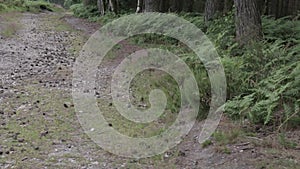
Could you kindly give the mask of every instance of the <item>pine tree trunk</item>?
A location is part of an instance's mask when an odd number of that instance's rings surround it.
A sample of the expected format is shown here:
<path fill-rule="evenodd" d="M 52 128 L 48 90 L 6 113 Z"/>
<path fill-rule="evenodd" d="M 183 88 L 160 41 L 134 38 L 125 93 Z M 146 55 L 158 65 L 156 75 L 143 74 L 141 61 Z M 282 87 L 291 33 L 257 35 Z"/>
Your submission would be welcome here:
<path fill-rule="evenodd" d="M 96 3 L 96 0 L 84 0 L 82 1 L 85 6 L 94 5 L 96 5 L 97 1 Z"/>
<path fill-rule="evenodd" d="M 257 7 L 256 0 L 234 0 L 234 2 L 236 9 L 236 29 L 237 41 L 238 41 L 240 45 L 246 45 L 254 41 L 258 40 L 262 38 L 262 33 L 261 18 L 259 10 Z"/>
<path fill-rule="evenodd" d="M 222 0 L 207 0 L 205 6 L 205 22 L 211 21 L 212 20 L 216 17 L 217 17 L 217 15 L 223 11 L 224 5 L 224 1 Z"/>
<path fill-rule="evenodd" d="M 143 0 L 138 0 L 137 2 L 137 6 L 136 13 L 138 13 L 142 12 L 143 8 L 142 9 L 143 4 Z"/>
<path fill-rule="evenodd" d="M 265 9 L 265 4 L 264 0 L 256 0 L 257 4 L 257 7 L 260 13 L 260 15 L 262 15 L 266 12 L 264 11 Z"/>
<path fill-rule="evenodd" d="M 223 13 L 225 13 L 225 14 L 232 10 L 233 4 L 233 0 L 225 0 L 224 4 L 224 8 Z"/>
<path fill-rule="evenodd" d="M 103 0 L 97 0 L 97 6 L 100 13 L 100 15 L 104 15 L 105 14 L 105 10 Z"/>
<path fill-rule="evenodd" d="M 183 5 L 183 11 L 186 12 L 193 12 L 194 4 L 194 0 L 186 0 Z"/>
<path fill-rule="evenodd" d="M 169 10 L 169 0 L 160 0 L 159 9 L 160 12 L 168 12 Z"/>
<path fill-rule="evenodd" d="M 159 12 L 159 3 L 160 5 L 159 1 L 160 0 L 145 0 L 145 12 Z"/>
<path fill-rule="evenodd" d="M 183 9 L 183 1 L 181 0 L 170 0 L 170 12 L 177 12 L 178 13 L 182 11 Z"/>
<path fill-rule="evenodd" d="M 286 11 L 287 9 L 286 15 L 295 15 L 293 16 L 297 15 L 297 12 L 300 11 L 300 1 L 298 0 L 288 0 L 287 4 L 286 5 Z"/>
<path fill-rule="evenodd" d="M 194 6 L 194 0 L 190 0 L 187 7 L 187 12 L 193 12 Z"/>
<path fill-rule="evenodd" d="M 285 16 L 292 15 L 297 15 L 297 11 L 299 11 L 300 9 L 300 1 L 298 0 L 267 0 L 267 15 L 275 16 L 277 19 Z"/>
<path fill-rule="evenodd" d="M 110 8 L 113 13 L 118 14 L 118 4 L 117 0 L 109 0 L 109 4 Z"/>

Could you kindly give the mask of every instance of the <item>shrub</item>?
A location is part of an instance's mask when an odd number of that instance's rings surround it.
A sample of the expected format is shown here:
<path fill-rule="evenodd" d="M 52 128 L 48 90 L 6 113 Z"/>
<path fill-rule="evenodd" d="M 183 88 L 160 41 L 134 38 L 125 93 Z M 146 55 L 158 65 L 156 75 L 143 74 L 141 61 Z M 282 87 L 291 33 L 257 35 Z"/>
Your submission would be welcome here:
<path fill-rule="evenodd" d="M 65 0 L 64 3 L 64 7 L 68 9 L 73 5 L 76 4 L 80 3 L 80 0 Z"/>
<path fill-rule="evenodd" d="M 81 3 L 82 4 L 75 4 L 70 7 L 71 11 L 73 12 L 75 16 L 83 18 L 88 18 L 92 17 L 99 16 L 99 12 L 96 6 L 85 6 Z"/>
<path fill-rule="evenodd" d="M 7 10 L 9 8 L 4 4 L 0 3 L 0 12 L 3 12 Z"/>
<path fill-rule="evenodd" d="M 28 0 L 7 0 L 9 1 L 4 1 L 4 2 L 0 4 L 0 12 L 17 11 L 24 12 L 22 11 L 35 12 L 40 12 L 44 10 L 53 11 L 59 11 L 60 9 L 54 5 L 45 1 L 40 0 L 36 1 Z"/>

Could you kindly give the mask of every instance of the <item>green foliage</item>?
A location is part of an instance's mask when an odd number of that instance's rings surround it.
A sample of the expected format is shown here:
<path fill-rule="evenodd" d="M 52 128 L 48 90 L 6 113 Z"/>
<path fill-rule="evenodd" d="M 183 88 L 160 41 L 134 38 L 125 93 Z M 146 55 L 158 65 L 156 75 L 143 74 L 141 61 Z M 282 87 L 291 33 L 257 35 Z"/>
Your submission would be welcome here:
<path fill-rule="evenodd" d="M 270 41 L 275 41 L 279 39 L 280 39 L 288 43 L 293 43 L 291 44 L 299 43 L 300 37 L 300 23 L 299 21 L 291 20 L 291 18 L 289 17 L 285 17 L 275 20 L 269 17 L 264 17 L 262 18 L 263 22 L 263 27 L 265 38 Z"/>
<path fill-rule="evenodd" d="M 32 12 L 40 12 L 44 10 L 53 11 L 58 11 L 62 10 L 60 9 L 53 4 L 47 2 L 42 0 L 35 0 L 37 1 L 31 0 L 7 0 L 2 3 L 0 3 L 0 12 L 7 12 L 14 11 L 25 12 L 23 11 Z"/>
<path fill-rule="evenodd" d="M 242 133 L 242 131 L 238 129 L 234 129 L 226 132 L 220 131 L 216 131 L 213 135 L 214 140 L 215 140 L 218 145 L 223 145 L 232 144 L 236 142 L 238 138 Z"/>
<path fill-rule="evenodd" d="M 93 18 L 88 18 L 92 21 L 95 21 L 100 22 L 102 24 L 106 24 L 121 16 L 122 15 L 118 16 L 111 12 L 107 12 L 104 16 L 99 17 L 99 16 L 94 17 L 94 18 L 94 20 L 92 20 Z"/>
<path fill-rule="evenodd" d="M 54 5 L 44 1 L 25 1 L 24 6 L 26 10 L 26 11 L 33 12 L 40 12 L 44 10 L 50 11 L 54 11 L 56 10 L 54 6 Z"/>
<path fill-rule="evenodd" d="M 299 73 L 300 75 L 299 57 L 300 49 L 299 42 L 300 36 L 299 34 L 300 22 L 288 20 L 284 18 L 277 20 L 265 17 L 263 18 L 264 36 L 264 40 L 252 44 L 246 47 L 240 47 L 235 40 L 235 32 L 234 13 L 229 13 L 228 15 L 215 20 L 206 25 L 204 24 L 203 17 L 198 15 L 194 16 L 189 14 L 179 15 L 190 21 L 202 29 L 215 45 L 221 59 L 226 74 L 227 82 L 227 94 L 226 113 L 231 117 L 235 119 L 243 119 L 248 118 L 252 123 L 268 125 L 274 124 L 280 128 L 284 125 L 293 122 L 293 126 L 298 126 L 300 119 L 299 106 L 300 80 Z M 211 96 L 210 91 L 210 83 L 205 69 L 201 61 L 198 57 L 179 42 L 171 38 L 152 34 L 147 34 L 133 38 L 135 44 L 148 44 L 147 47 L 151 47 L 155 46 L 166 48 L 178 55 L 187 63 L 193 72 L 198 83 L 201 101 L 201 106 L 200 110 L 208 110 Z M 277 24 L 280 24 L 280 28 L 278 28 Z"/>
<path fill-rule="evenodd" d="M 202 148 L 205 148 L 213 144 L 212 141 L 208 139 L 209 140 L 204 141 L 202 144 Z"/>
<path fill-rule="evenodd" d="M 82 18 L 91 18 L 97 16 L 99 16 L 99 12 L 96 6 L 85 6 L 85 5 L 81 3 L 79 4 L 75 4 L 71 6 L 70 7 L 71 11 L 73 12 L 75 16 Z"/>
<path fill-rule="evenodd" d="M 231 117 L 235 119 L 249 119 L 252 123 L 268 125 L 274 124 L 280 128 L 293 121 L 295 127 L 300 120 L 299 108 L 300 92 L 300 63 L 299 59 L 300 47 L 299 43 L 300 35 L 300 21 L 292 21 L 285 18 L 275 20 L 271 18 L 263 17 L 264 39 L 261 41 L 245 47 L 240 47 L 235 40 L 235 26 L 234 15 L 232 12 L 227 15 L 211 22 L 206 26 L 203 21 L 203 16 L 199 15 L 185 14 L 178 15 L 188 20 L 203 30 L 215 45 L 223 64 L 227 79 L 227 94 L 226 113 Z M 153 34 L 146 34 L 134 37 L 131 39 L 136 44 L 148 47 L 156 47 L 165 48 L 180 56 L 189 66 L 193 72 L 198 83 L 201 102 L 200 110 L 208 110 L 211 96 L 210 89 L 211 85 L 204 66 L 199 58 L 184 45 L 177 40 L 172 38 Z M 72 5 L 71 8 L 77 16 L 91 18 L 92 9 L 86 8 L 82 4 Z M 129 31 L 124 25 L 124 31 Z M 102 19 L 102 23 L 109 20 Z"/>
<path fill-rule="evenodd" d="M 63 5 L 64 5 L 65 8 L 69 9 L 72 5 L 80 3 L 80 0 L 65 0 Z"/>
<path fill-rule="evenodd" d="M 86 6 L 85 5 L 81 3 L 79 4 L 75 4 L 70 7 L 70 8 L 73 12 L 75 16 L 83 18 L 88 18 L 92 17 L 99 16 L 99 14 L 98 10 L 96 6 L 90 6 L 92 5 Z"/>
<path fill-rule="evenodd" d="M 294 142 L 287 139 L 285 135 L 286 134 L 280 133 L 278 137 L 278 140 L 280 144 L 286 148 L 296 148 L 297 147 L 297 143 Z"/>
<path fill-rule="evenodd" d="M 0 3 L 0 11 L 7 11 L 8 8 L 7 5 Z"/>
<path fill-rule="evenodd" d="M 292 47 L 289 42 L 293 41 L 293 38 L 290 38 L 282 40 L 282 35 L 273 43 L 269 43 L 267 39 L 259 48 L 249 49 L 241 56 L 245 62 L 243 66 L 244 71 L 248 71 L 248 81 L 252 83 L 247 90 L 227 103 L 227 113 L 230 115 L 245 118 L 249 118 L 252 122 L 266 124 L 272 123 L 279 124 L 284 122 L 288 122 L 287 119 L 289 120 L 291 115 L 295 117 L 300 116 L 299 109 L 297 113 L 297 107 L 299 107 L 300 91 L 300 66 L 299 43 L 295 43 Z M 292 31 L 289 33 L 293 34 L 296 33 Z M 266 30 L 267 33 L 272 31 Z M 288 21 L 286 26 L 290 24 Z M 290 36 L 286 35 L 285 38 Z"/>

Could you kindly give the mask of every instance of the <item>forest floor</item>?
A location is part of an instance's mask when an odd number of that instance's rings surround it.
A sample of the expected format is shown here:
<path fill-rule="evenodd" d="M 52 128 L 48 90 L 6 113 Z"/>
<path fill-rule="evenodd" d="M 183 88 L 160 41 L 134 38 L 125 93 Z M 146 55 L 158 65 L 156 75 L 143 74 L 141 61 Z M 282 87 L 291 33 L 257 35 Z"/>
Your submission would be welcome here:
<path fill-rule="evenodd" d="M 0 14 L 0 55 L 1 59 L 0 66 L 0 75 L 2 81 L 0 85 L 0 168 L 186 168 L 205 169 L 215 168 L 228 169 L 281 168 L 300 168 L 300 130 L 290 131 L 283 136 L 265 129 L 253 127 L 249 128 L 237 122 L 233 122 L 223 117 L 215 138 L 205 146 L 198 143 L 196 138 L 201 130 L 202 122 L 197 122 L 191 131 L 178 146 L 160 155 L 143 159 L 131 159 L 117 156 L 105 151 L 95 143 L 86 135 L 78 121 L 71 96 L 72 84 L 72 67 L 79 52 L 86 41 L 100 26 L 82 19 L 75 18 L 65 13 L 50 13 L 46 12 L 41 14 L 19 13 Z M 99 90 L 108 95 L 111 76 L 114 69 L 123 58 L 141 47 L 123 41 L 120 47 L 113 53 L 114 57 L 107 59 L 99 68 Z M 97 96 L 99 101 L 108 114 L 111 112 L 111 98 L 104 95 Z M 112 120 L 113 126 L 117 129 L 121 129 L 120 121 Z M 129 134 L 135 132 L 136 128 L 132 127 L 125 131 Z"/>

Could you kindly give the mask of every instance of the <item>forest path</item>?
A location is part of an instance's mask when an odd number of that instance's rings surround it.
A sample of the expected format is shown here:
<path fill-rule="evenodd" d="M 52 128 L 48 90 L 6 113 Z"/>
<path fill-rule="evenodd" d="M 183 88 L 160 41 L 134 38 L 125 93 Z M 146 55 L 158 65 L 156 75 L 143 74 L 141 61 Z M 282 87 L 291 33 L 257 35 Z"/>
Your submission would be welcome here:
<path fill-rule="evenodd" d="M 237 148 L 235 144 L 228 146 L 232 154 L 216 153 L 214 145 L 203 149 L 195 139 L 201 130 L 201 122 L 197 123 L 187 137 L 176 147 L 163 154 L 150 158 L 137 160 L 119 157 L 105 151 L 95 144 L 84 132 L 79 124 L 71 97 L 72 79 L 72 67 L 79 51 L 89 36 L 98 29 L 99 25 L 87 22 L 87 21 L 63 14 L 47 13 L 33 14 L 25 13 L 18 19 L 22 26 L 14 37 L 0 37 L 0 74 L 1 78 L 0 95 L 0 168 L 187 168 L 204 169 L 208 168 L 239 169 L 256 168 L 253 159 L 261 160 L 262 155 L 256 151 L 252 143 L 247 143 L 245 149 Z M 121 56 L 115 61 L 110 61 L 99 67 L 99 79 L 101 83 L 98 89 L 107 92 L 106 86 L 110 83 L 110 76 L 114 69 L 123 57 L 139 48 L 122 41 L 122 49 L 116 54 Z M 105 97 L 98 96 L 104 103 L 108 102 Z"/>

